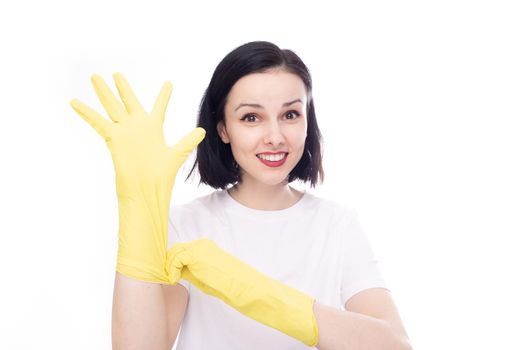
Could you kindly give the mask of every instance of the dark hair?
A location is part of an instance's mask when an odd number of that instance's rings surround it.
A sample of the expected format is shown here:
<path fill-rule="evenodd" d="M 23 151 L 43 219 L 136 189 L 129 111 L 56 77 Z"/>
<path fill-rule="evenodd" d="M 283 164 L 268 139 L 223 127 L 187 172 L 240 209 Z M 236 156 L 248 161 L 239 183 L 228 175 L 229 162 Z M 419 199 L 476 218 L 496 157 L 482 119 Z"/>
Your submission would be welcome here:
<path fill-rule="evenodd" d="M 241 181 L 240 169 L 232 154 L 231 145 L 223 143 L 217 131 L 217 125 L 220 121 L 224 121 L 224 109 L 227 97 L 234 84 L 243 76 L 254 73 L 262 73 L 272 69 L 280 69 L 295 74 L 301 78 L 305 85 L 307 93 L 306 111 L 307 115 L 307 135 L 303 154 L 300 160 L 288 176 L 288 183 L 298 179 L 310 183 L 313 188 L 318 182 L 322 183 L 324 179 L 324 173 L 322 165 L 322 136 L 317 124 L 312 93 L 312 82 L 309 70 L 299 57 L 293 51 L 286 49 L 281 49 L 273 43 L 262 41 L 255 41 L 241 45 L 226 55 L 216 68 L 201 101 L 197 124 L 206 130 L 206 135 L 203 141 L 198 145 L 196 159 L 191 170 L 186 179 L 190 177 L 197 165 L 200 175 L 199 186 L 202 182 L 216 189 L 224 189 L 230 184 L 234 184 Z"/>

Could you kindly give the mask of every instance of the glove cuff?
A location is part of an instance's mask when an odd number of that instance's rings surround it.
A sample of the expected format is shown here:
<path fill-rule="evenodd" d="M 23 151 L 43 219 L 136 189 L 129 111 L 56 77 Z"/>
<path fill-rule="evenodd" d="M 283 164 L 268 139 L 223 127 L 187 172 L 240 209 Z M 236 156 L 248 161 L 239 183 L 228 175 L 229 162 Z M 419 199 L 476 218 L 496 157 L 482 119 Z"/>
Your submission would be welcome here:
<path fill-rule="evenodd" d="M 257 311 L 251 317 L 299 340 L 308 346 L 313 346 L 317 344 L 318 340 L 318 327 L 316 318 L 313 309 L 315 299 L 300 291 L 278 281 L 268 278 L 267 284 L 263 289 L 266 295 L 256 300 L 257 307 L 252 309 Z M 247 311 L 247 316 L 251 311 Z"/>

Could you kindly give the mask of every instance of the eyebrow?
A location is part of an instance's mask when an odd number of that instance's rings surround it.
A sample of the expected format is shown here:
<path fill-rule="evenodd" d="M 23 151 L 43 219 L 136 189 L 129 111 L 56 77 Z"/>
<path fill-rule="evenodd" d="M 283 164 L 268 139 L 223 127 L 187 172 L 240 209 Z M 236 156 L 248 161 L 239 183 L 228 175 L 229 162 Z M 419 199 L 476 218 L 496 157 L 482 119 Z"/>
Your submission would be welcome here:
<path fill-rule="evenodd" d="M 242 103 L 233 111 L 237 111 L 240 108 L 246 106 L 257 108 L 264 108 L 263 106 L 259 104 L 254 104 Z M 283 103 L 282 107 L 287 107 L 297 102 L 303 103 L 301 99 L 299 98 L 289 102 Z"/>

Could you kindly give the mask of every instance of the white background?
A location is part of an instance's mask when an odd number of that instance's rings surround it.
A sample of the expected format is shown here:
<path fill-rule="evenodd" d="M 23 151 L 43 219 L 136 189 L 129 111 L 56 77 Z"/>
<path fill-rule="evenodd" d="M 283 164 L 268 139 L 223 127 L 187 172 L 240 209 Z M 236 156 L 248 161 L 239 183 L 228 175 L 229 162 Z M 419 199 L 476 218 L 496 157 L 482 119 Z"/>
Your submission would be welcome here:
<path fill-rule="evenodd" d="M 171 145 L 194 127 L 200 100 L 216 65 L 231 49 L 251 40 L 268 40 L 298 53 L 311 70 L 318 121 L 325 140 L 325 185 L 311 192 L 357 208 L 415 349 L 524 349 L 524 303 L 525 165 L 525 14 L 518 1 L 373 1 L 346 4 L 327 1 L 194 2 L 156 1 L 81 2 L 29 1 L 0 5 L 0 163 L 0 240 L 0 349 L 109 349 L 112 295 L 118 222 L 112 160 L 103 141 L 69 106 L 69 100 L 75 97 L 103 112 L 89 81 L 91 73 L 100 73 L 110 85 L 112 72 L 123 72 L 145 106 L 150 109 L 163 82 L 169 80 L 175 84 L 165 123 L 165 137 Z M 183 179 L 189 171 L 188 161 L 176 180 L 172 203 L 183 203 L 213 190 Z"/>

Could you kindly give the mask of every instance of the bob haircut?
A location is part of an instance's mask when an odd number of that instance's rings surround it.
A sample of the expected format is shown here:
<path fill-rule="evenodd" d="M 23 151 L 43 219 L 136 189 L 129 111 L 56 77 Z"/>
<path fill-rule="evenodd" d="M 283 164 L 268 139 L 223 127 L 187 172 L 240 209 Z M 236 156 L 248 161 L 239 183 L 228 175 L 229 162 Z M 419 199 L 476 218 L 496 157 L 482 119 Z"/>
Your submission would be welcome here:
<path fill-rule="evenodd" d="M 299 76 L 305 84 L 307 95 L 306 111 L 307 115 L 307 135 L 303 154 L 299 162 L 289 174 L 287 179 L 288 183 L 298 179 L 304 182 L 310 182 L 310 187 L 315 187 L 318 182 L 322 183 L 324 179 L 324 173 L 322 165 L 322 136 L 317 124 L 312 93 L 312 80 L 308 69 L 302 61 L 293 51 L 286 49 L 281 49 L 273 43 L 264 41 L 254 41 L 239 46 L 223 58 L 216 68 L 209 84 L 202 98 L 198 116 L 197 127 L 201 127 L 206 130 L 206 135 L 202 142 L 198 145 L 196 159 L 185 181 L 191 176 L 197 165 L 200 176 L 199 184 L 204 183 L 216 189 L 224 189 L 230 184 L 234 184 L 242 181 L 239 167 L 233 156 L 230 144 L 223 143 L 217 131 L 217 125 L 220 121 L 224 121 L 224 109 L 227 97 L 234 84 L 243 76 L 254 73 L 262 73 L 276 69 L 285 71 Z"/>

